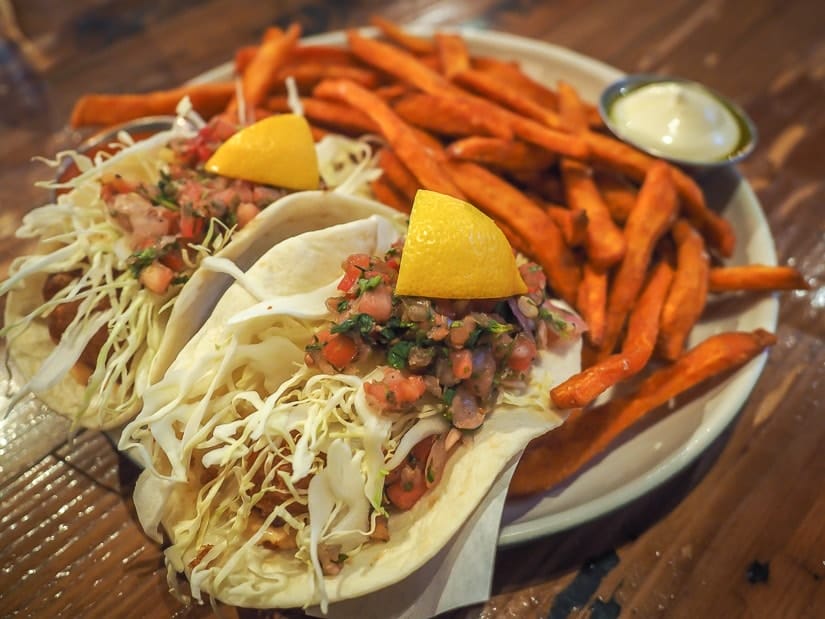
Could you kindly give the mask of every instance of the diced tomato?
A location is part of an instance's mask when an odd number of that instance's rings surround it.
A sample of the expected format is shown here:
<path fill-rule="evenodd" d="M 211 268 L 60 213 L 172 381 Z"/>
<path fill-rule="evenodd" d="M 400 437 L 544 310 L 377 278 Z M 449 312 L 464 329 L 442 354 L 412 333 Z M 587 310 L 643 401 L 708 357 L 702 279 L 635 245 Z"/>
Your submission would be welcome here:
<path fill-rule="evenodd" d="M 173 249 L 166 252 L 160 259 L 161 263 L 168 267 L 174 271 L 179 272 L 183 270 L 185 266 L 180 249 Z"/>
<path fill-rule="evenodd" d="M 182 211 L 180 218 L 180 236 L 185 239 L 198 240 L 203 230 L 205 221 L 202 217 L 190 212 Z"/>
<path fill-rule="evenodd" d="M 369 268 L 370 264 L 370 257 L 366 254 L 353 254 L 348 257 L 342 266 L 344 270 L 344 275 L 337 288 L 345 292 L 349 291 L 355 284 L 362 275 L 365 269 Z"/>
<path fill-rule="evenodd" d="M 411 452 L 418 462 L 423 466 L 426 462 L 433 444 L 437 438 L 436 435 L 432 435 L 423 439 L 412 448 Z"/>
<path fill-rule="evenodd" d="M 537 353 L 536 344 L 532 339 L 520 332 L 514 340 L 510 355 L 507 362 L 509 367 L 518 372 L 524 372 L 529 369 Z"/>
<path fill-rule="evenodd" d="M 386 322 L 391 317 L 393 308 L 391 290 L 387 285 L 382 285 L 377 288 L 363 292 L 357 300 L 357 304 L 356 308 L 358 312 L 367 314 L 379 322 Z"/>
<path fill-rule="evenodd" d="M 261 208 L 250 202 L 243 202 L 238 207 L 236 213 L 238 228 L 241 229 L 244 227 L 261 212 Z"/>
<path fill-rule="evenodd" d="M 519 270 L 522 277 L 530 293 L 544 290 L 547 283 L 546 276 L 543 270 L 535 263 L 530 262 L 520 265 Z"/>
<path fill-rule="evenodd" d="M 353 339 L 343 334 L 333 334 L 328 331 L 322 331 L 317 334 L 318 339 L 322 344 L 322 348 L 321 352 L 324 359 L 336 368 L 343 368 L 353 361 L 357 355 L 357 347 Z"/>
<path fill-rule="evenodd" d="M 406 511 L 413 507 L 425 492 L 426 488 L 425 474 L 424 474 L 423 466 L 413 469 L 409 479 L 400 479 L 396 482 L 386 487 L 387 498 L 398 508 Z"/>
<path fill-rule="evenodd" d="M 149 290 L 158 294 L 166 292 L 174 276 L 174 272 L 168 267 L 158 262 L 153 262 L 147 266 L 140 272 L 139 279 L 140 283 Z"/>
<path fill-rule="evenodd" d="M 426 385 L 422 376 L 416 375 L 406 376 L 397 370 L 389 369 L 385 371 L 384 378 L 380 381 L 368 382 L 364 384 L 365 392 L 374 405 L 381 410 L 398 410 L 409 404 L 413 403 L 423 396 L 426 390 Z"/>
<path fill-rule="evenodd" d="M 472 374 L 473 365 L 472 362 L 472 351 L 468 349 L 461 349 L 459 350 L 450 352 L 449 356 L 451 363 L 452 372 L 455 378 L 459 380 L 469 379 Z"/>

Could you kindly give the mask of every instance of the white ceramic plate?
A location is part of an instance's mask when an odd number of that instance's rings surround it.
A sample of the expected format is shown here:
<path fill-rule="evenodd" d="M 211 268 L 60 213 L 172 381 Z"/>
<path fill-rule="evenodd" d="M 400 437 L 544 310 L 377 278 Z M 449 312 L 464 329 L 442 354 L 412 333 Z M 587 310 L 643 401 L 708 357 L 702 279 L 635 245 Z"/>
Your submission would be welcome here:
<path fill-rule="evenodd" d="M 728 379 L 651 427 L 631 437 L 565 487 L 542 496 L 508 501 L 503 516 L 499 545 L 508 546 L 567 529 L 596 518 L 627 503 L 660 485 L 695 459 L 728 427 L 752 390 L 765 362 L 764 353 Z M 586 100 L 596 102 L 603 88 L 623 75 L 617 69 L 563 48 L 511 35 L 487 31 L 462 30 L 472 54 L 520 61 L 524 70 L 540 81 L 553 86 L 560 78 L 574 85 Z M 758 202 L 749 185 L 732 170 L 715 177 L 706 188 L 709 203 L 721 209 L 736 231 L 738 242 L 731 264 L 757 263 L 776 264 L 776 257 L 772 237 Z M 693 330 L 691 346 L 715 333 L 734 330 L 775 329 L 779 304 L 773 296 L 742 301 L 741 311 L 731 314 L 707 317 Z M 196 82 L 226 79 L 231 75 L 231 63 L 197 77 Z M 344 44 L 343 33 L 331 33 L 306 40 L 318 44 Z"/>

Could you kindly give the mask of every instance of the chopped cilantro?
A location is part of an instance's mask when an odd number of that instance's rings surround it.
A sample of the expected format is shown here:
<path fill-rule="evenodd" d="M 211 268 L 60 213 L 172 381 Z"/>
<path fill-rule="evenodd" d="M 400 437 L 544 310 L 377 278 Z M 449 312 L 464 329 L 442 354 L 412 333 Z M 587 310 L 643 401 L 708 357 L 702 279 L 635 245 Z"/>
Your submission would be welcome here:
<path fill-rule="evenodd" d="M 560 317 L 555 313 L 543 307 L 539 307 L 539 317 L 544 320 L 550 323 L 553 329 L 558 333 L 566 333 L 571 330 L 572 327 L 570 323 Z"/>
<path fill-rule="evenodd" d="M 501 323 L 495 320 L 491 320 L 483 328 L 491 333 L 496 334 L 506 333 L 513 330 L 513 326 L 509 324 Z"/>
<path fill-rule="evenodd" d="M 388 364 L 393 368 L 400 369 L 406 367 L 411 348 L 414 346 L 413 342 L 405 341 L 400 341 L 389 348 L 387 359 Z"/>
<path fill-rule="evenodd" d="M 180 284 L 184 284 L 189 280 L 189 276 L 187 275 L 179 275 L 175 277 L 171 280 L 171 284 L 176 285 Z"/>
<path fill-rule="evenodd" d="M 442 397 L 443 402 L 448 406 L 450 406 L 454 398 L 456 392 L 455 388 L 449 387 L 444 389 Z"/>
<path fill-rule="evenodd" d="M 432 484 L 435 480 L 435 476 L 434 472 L 431 467 L 427 467 L 426 474 L 426 479 L 428 483 Z"/>
<path fill-rule="evenodd" d="M 155 261 L 158 257 L 158 251 L 154 248 L 145 248 L 147 249 L 140 250 L 132 254 L 127 261 L 129 269 L 133 276 L 137 278 L 144 269 Z"/>
<path fill-rule="evenodd" d="M 369 314 L 362 313 L 351 316 L 342 322 L 334 326 L 330 329 L 331 333 L 346 333 L 353 330 L 357 330 L 363 335 L 367 335 L 371 332 L 375 325 L 375 321 Z"/>
<path fill-rule="evenodd" d="M 380 275 L 376 275 L 370 278 L 359 278 L 357 282 L 358 288 L 358 296 L 369 290 L 376 288 L 383 280 Z"/>
<path fill-rule="evenodd" d="M 337 304 L 336 308 L 339 313 L 342 313 L 346 311 L 349 307 L 349 302 L 346 298 L 344 298 Z"/>

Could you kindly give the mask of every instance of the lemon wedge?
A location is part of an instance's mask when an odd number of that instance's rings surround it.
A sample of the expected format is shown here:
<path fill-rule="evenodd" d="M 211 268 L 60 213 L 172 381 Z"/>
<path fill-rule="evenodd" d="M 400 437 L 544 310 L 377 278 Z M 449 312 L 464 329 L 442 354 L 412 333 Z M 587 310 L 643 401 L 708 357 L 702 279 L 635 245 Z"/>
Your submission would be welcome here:
<path fill-rule="evenodd" d="M 309 125 L 304 117 L 293 114 L 282 114 L 268 117 L 238 131 L 219 147 L 206 163 L 205 170 L 219 175 L 296 190 L 319 189 L 319 173 L 317 156 Z"/>
<path fill-rule="evenodd" d="M 502 298 L 527 293 L 527 288 L 518 270 L 512 248 L 504 235 L 492 219 L 467 202 L 429 190 L 418 190 L 410 215 L 410 222 L 401 260 L 396 289 L 397 295 L 458 299 Z"/>

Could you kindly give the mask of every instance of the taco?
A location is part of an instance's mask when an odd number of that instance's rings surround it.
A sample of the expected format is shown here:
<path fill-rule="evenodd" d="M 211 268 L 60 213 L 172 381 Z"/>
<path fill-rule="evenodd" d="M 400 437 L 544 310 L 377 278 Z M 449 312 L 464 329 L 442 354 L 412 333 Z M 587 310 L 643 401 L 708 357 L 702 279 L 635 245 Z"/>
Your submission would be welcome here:
<path fill-rule="evenodd" d="M 285 239 L 262 256 L 222 297 L 209 318 L 172 363 L 163 378 L 145 392 L 143 411 L 124 431 L 120 446 L 145 466 L 134 492 L 141 525 L 155 540 L 168 539 L 165 555 L 170 575 L 185 574 L 196 600 L 204 595 L 241 607 L 282 608 L 320 604 L 361 596 L 401 581 L 442 549 L 479 504 L 501 471 L 535 437 L 563 422 L 549 401 L 549 389 L 579 370 L 580 322 L 549 298 L 543 272 L 525 260 L 520 266 L 528 292 L 507 299 L 457 300 L 399 296 L 393 293 L 404 249 L 403 229 L 380 214 Z"/>
<path fill-rule="evenodd" d="M 8 279 L 0 285 L 0 295 L 7 295 L 3 335 L 7 340 L 9 354 L 25 383 L 12 400 L 10 408 L 31 392 L 57 412 L 70 417 L 77 426 L 106 429 L 119 426 L 138 412 L 141 391 L 159 375 L 198 323 L 189 320 L 189 314 L 208 310 L 200 290 L 214 274 L 199 274 L 198 266 L 206 256 L 219 255 L 244 263 L 245 255 L 256 256 L 261 253 L 251 245 L 264 239 L 270 245 L 294 233 L 328 224 L 322 219 L 300 218 L 301 227 L 279 227 L 288 215 L 271 206 L 294 190 L 211 174 L 204 169 L 204 161 L 239 128 L 237 123 L 220 116 L 206 124 L 184 104 L 171 128 L 138 142 L 123 134 L 109 152 L 99 152 L 92 158 L 76 153 L 61 153 L 58 158 L 71 157 L 80 172 L 75 178 L 45 185 L 64 192 L 52 203 L 30 211 L 16 235 L 38 240 L 34 253 L 15 260 Z M 360 192 L 374 175 L 371 147 L 365 142 L 331 135 L 316 145 L 321 188 Z M 179 329 L 167 329 L 170 319 L 179 323 Z"/>

